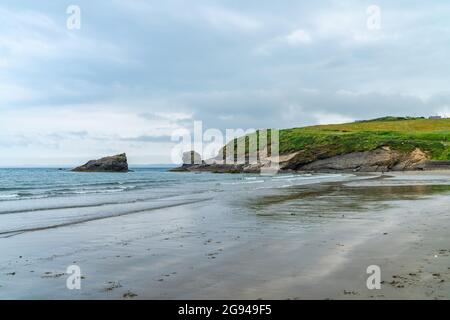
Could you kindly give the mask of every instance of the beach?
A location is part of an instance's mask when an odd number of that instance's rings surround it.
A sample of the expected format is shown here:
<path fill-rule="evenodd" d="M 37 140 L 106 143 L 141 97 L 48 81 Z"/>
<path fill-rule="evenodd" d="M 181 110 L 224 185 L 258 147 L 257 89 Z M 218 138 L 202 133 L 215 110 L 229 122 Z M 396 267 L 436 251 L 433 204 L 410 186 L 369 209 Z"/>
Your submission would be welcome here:
<path fill-rule="evenodd" d="M 61 186 L 35 188 L 20 200 L 13 186 L 3 193 L 4 201 L 0 201 L 0 299 L 450 299 L 450 210 L 450 172 L 407 172 L 363 174 L 288 174 L 269 177 L 253 175 L 170 173 L 163 169 L 157 171 L 136 171 L 120 177 L 112 174 L 49 173 L 74 180 L 85 179 L 64 187 L 65 194 L 55 193 Z M 72 264 L 80 267 L 82 274 L 80 290 L 68 290 L 66 268 Z M 378 265 L 381 271 L 381 289 L 369 290 L 366 285 L 367 266 Z M 100 187 L 85 187 L 107 177 Z"/>

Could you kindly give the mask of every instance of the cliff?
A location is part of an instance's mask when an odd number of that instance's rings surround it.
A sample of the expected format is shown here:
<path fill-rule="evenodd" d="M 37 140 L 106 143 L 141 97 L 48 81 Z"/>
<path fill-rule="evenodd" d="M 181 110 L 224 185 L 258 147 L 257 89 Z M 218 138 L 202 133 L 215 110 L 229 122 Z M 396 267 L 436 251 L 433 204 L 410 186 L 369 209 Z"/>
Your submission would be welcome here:
<path fill-rule="evenodd" d="M 249 145 L 251 135 L 241 137 L 230 142 L 221 150 L 216 158 L 208 160 L 201 164 L 188 166 L 184 171 L 239 172 L 259 172 L 276 161 L 281 171 L 354 171 L 368 172 L 373 171 L 392 171 L 415 170 L 450 169 L 450 119 L 437 119 L 385 117 L 377 119 L 334 125 L 323 125 L 279 130 L 279 158 L 275 160 L 273 157 L 260 158 L 258 164 L 233 164 L 233 159 L 228 159 L 224 165 L 222 154 L 228 148 L 236 150 L 236 144 L 245 142 L 246 157 L 255 156 L 247 150 L 254 150 Z M 266 145 L 258 144 L 258 150 L 271 149 L 270 143 Z M 258 130 L 254 135 L 260 135 Z"/>

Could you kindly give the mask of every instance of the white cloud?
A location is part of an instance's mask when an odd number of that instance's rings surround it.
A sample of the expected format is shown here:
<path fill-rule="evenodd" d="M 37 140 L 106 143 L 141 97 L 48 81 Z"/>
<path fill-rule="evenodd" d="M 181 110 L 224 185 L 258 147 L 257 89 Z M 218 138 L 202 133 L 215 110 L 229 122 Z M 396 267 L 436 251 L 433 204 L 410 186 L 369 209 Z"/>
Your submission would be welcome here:
<path fill-rule="evenodd" d="M 82 9 L 82 29 L 71 33 L 65 28 L 66 7 L 53 4 L 52 0 L 41 0 L 38 5 L 31 1 L 10 1 L 0 5 L 0 126 L 0 154 L 37 162 L 40 153 L 61 159 L 84 153 L 91 157 L 109 152 L 131 150 L 132 154 L 161 155 L 168 151 L 160 141 L 173 129 L 189 125 L 192 120 L 204 120 L 205 126 L 214 128 L 283 127 L 301 126 L 316 123 L 341 122 L 387 115 L 448 115 L 450 103 L 448 84 L 450 68 L 447 62 L 450 50 L 443 40 L 450 35 L 450 21 L 436 18 L 436 11 L 444 16 L 450 12 L 450 4 L 411 4 L 406 0 L 382 4 L 382 30 L 370 33 L 366 26 L 366 4 L 355 1 L 326 1 L 322 3 L 290 0 L 263 4 L 250 1 L 199 1 L 170 0 L 162 2 L 139 0 L 99 0 L 92 4 L 85 0 L 77 1 Z M 87 136 L 72 135 L 67 132 L 85 132 Z"/>
<path fill-rule="evenodd" d="M 253 31 L 259 29 L 261 25 L 259 21 L 251 17 L 227 9 L 216 7 L 207 7 L 200 10 L 204 18 L 213 26 L 218 29 L 227 30 L 249 31 Z"/>
<path fill-rule="evenodd" d="M 141 110 L 117 105 L 108 105 L 66 106 L 57 108 L 47 107 L 11 109 L 1 110 L 0 125 L 0 151 L 3 147 L 10 152 L 0 160 L 0 165 L 58 164 L 65 163 L 73 164 L 109 154 L 125 152 L 130 153 L 130 163 L 169 163 L 172 144 L 161 138 L 169 136 L 175 131 L 184 128 L 178 121 L 188 119 L 190 115 L 182 113 L 159 112 L 157 117 L 149 118 L 141 115 Z M 41 154 L 46 156 L 41 160 Z"/>
<path fill-rule="evenodd" d="M 192 113 L 174 112 L 157 112 L 153 114 L 157 117 L 159 117 L 168 120 L 174 121 L 187 120 L 192 119 Z"/>
<path fill-rule="evenodd" d="M 336 93 L 338 95 L 352 97 L 356 97 L 362 94 L 359 92 L 354 91 L 350 90 L 340 89 L 341 90 L 337 90 Z"/>
<path fill-rule="evenodd" d="M 322 12 L 311 18 L 311 23 L 317 35 L 317 37 L 323 40 L 327 40 L 332 39 L 345 46 L 362 46 L 376 44 L 385 41 L 394 41 L 400 38 L 399 34 L 391 28 L 383 28 L 380 30 L 369 30 L 366 25 L 366 21 L 367 17 L 364 6 L 359 5 L 354 7 L 348 7 Z"/>
<path fill-rule="evenodd" d="M 301 29 L 298 29 L 283 38 L 285 42 L 289 44 L 289 45 L 296 46 L 301 44 L 305 44 L 310 43 L 312 39 L 311 38 L 310 34 L 305 31 Z"/>
<path fill-rule="evenodd" d="M 354 121 L 354 119 L 350 117 L 338 114 L 326 113 L 319 112 L 317 113 L 313 113 L 313 117 L 316 119 L 317 123 L 321 125 L 330 124 L 349 123 Z"/>
<path fill-rule="evenodd" d="M 0 81 L 0 108 L 8 106 L 9 103 L 13 103 L 21 101 L 31 101 L 39 97 L 39 93 L 32 89 L 15 84 L 2 84 Z"/>
<path fill-rule="evenodd" d="M 438 115 L 445 118 L 450 118 L 450 107 L 448 106 L 444 106 L 440 108 L 437 111 L 437 115 Z"/>
<path fill-rule="evenodd" d="M 152 119 L 140 116 L 138 112 L 129 108 L 126 108 L 97 105 L 79 106 L 66 106 L 57 108 L 45 107 L 22 109 L 17 110 L 15 109 L 2 111 L 2 116 L 0 120 L 1 130 L 27 135 L 42 134 L 48 135 L 57 132 L 76 132 L 83 131 L 88 132 L 91 136 L 102 137 L 125 137 L 145 135 L 153 135 L 157 136 L 169 134 L 174 130 L 180 128 L 177 124 L 173 114 L 168 114 L 160 113 L 161 117 Z"/>
<path fill-rule="evenodd" d="M 301 45 L 306 45 L 312 42 L 312 38 L 309 32 L 302 29 L 297 29 L 287 34 L 275 37 L 269 40 L 265 43 L 256 49 L 256 54 L 269 55 L 274 51 L 281 48 L 286 47 L 297 47 Z"/>

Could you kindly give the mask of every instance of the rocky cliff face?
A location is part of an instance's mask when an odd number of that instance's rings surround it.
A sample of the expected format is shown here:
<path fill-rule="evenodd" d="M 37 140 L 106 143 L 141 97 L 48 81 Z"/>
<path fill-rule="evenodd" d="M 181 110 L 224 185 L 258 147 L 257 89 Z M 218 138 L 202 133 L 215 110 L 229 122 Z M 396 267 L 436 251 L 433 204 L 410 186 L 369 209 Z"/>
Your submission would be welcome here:
<path fill-rule="evenodd" d="M 90 160 L 85 164 L 75 168 L 71 171 L 80 172 L 129 172 L 128 167 L 127 158 L 125 153 L 117 155 L 106 157 L 96 160 Z"/>
<path fill-rule="evenodd" d="M 392 171 L 417 170 L 423 169 L 423 165 L 426 161 L 428 159 L 426 154 L 419 149 L 416 149 L 412 152 L 408 153 L 392 150 L 388 147 L 384 147 L 375 150 L 362 152 L 355 152 L 325 159 L 317 160 L 312 162 L 295 168 L 295 163 L 287 163 L 286 167 L 294 166 L 295 170 L 310 171 L 352 171 L 369 172 Z"/>
<path fill-rule="evenodd" d="M 280 171 L 308 171 L 312 172 L 339 171 L 366 172 L 426 170 L 426 164 L 429 163 L 427 154 L 418 149 L 411 152 L 404 152 L 392 149 L 387 146 L 373 150 L 362 152 L 356 152 L 310 161 L 308 157 L 305 157 L 301 151 L 289 154 L 282 155 L 278 158 Z M 202 171 L 222 173 L 259 173 L 263 170 L 269 168 L 275 159 L 268 158 L 261 160 L 260 164 L 223 164 L 217 163 L 209 164 L 205 163 L 194 165 L 184 166 L 184 170 L 178 171 Z"/>

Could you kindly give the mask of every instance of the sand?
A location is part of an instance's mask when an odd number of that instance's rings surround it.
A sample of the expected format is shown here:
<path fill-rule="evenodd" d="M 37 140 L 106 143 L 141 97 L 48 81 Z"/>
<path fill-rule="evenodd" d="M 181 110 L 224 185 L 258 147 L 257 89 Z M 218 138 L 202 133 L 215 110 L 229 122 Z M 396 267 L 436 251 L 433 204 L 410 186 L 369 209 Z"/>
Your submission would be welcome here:
<path fill-rule="evenodd" d="M 450 172 L 431 172 L 361 176 L 347 182 L 331 182 L 264 190 L 244 195 L 235 194 L 219 195 L 208 200 L 91 221 L 55 228 L 23 233 L 0 239 L 0 299 L 278 299 L 450 299 Z M 70 265 L 78 265 L 82 270 L 81 290 L 69 290 L 66 286 L 66 268 Z M 381 269 L 381 289 L 369 290 L 366 285 L 368 265 L 378 265 Z"/>

